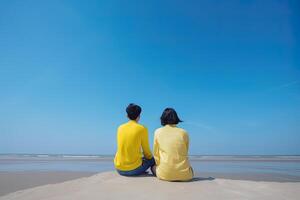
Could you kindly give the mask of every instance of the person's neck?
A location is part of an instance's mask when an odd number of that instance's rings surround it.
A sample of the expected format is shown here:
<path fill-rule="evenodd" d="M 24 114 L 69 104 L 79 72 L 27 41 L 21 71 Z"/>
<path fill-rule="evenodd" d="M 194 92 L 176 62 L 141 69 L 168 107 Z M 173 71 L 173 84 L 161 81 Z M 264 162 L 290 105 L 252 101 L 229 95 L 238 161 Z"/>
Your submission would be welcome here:
<path fill-rule="evenodd" d="M 166 126 L 176 127 L 178 125 L 176 124 L 167 124 Z"/>

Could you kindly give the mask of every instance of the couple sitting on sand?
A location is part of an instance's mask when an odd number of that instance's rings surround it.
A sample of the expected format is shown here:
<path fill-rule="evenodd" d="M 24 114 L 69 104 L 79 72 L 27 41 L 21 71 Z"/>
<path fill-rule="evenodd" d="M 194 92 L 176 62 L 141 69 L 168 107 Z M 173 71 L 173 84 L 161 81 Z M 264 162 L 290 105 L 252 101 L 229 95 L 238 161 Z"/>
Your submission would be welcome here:
<path fill-rule="evenodd" d="M 117 150 L 114 161 L 115 167 L 120 175 L 129 176 L 136 176 L 148 173 L 146 172 L 150 167 L 152 174 L 163 180 L 172 181 L 187 181 L 193 179 L 193 172 L 188 159 L 189 138 L 186 131 L 175 126 L 180 122 L 182 122 L 177 115 L 176 111 L 171 108 L 166 108 L 162 114 L 161 118 L 161 123 L 162 127 L 157 129 L 154 136 L 154 158 L 151 152 L 149 144 L 147 128 L 140 124 L 138 122 L 140 118 L 141 110 L 140 106 L 130 103 L 126 110 L 129 121 L 126 123 L 119 126 L 117 134 Z"/>

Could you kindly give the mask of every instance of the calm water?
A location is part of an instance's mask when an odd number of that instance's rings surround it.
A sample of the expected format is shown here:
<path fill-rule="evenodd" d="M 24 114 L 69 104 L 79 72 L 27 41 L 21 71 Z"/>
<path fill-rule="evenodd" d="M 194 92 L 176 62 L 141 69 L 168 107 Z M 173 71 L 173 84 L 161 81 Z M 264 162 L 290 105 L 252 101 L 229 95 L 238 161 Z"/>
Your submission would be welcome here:
<path fill-rule="evenodd" d="M 197 175 L 224 177 L 243 179 L 250 179 L 254 178 L 256 181 L 260 176 L 260 180 L 283 180 L 300 181 L 300 156 L 287 157 L 279 156 L 273 157 L 261 156 L 255 157 L 251 156 L 247 157 L 247 156 L 242 157 L 238 156 L 205 156 L 207 157 L 199 156 L 193 156 L 190 160 L 196 174 Z M 90 172 L 100 172 L 114 170 L 112 159 L 112 157 L 106 156 L 82 156 L 42 155 L 0 155 L 0 172 L 31 171 L 67 171 Z"/>

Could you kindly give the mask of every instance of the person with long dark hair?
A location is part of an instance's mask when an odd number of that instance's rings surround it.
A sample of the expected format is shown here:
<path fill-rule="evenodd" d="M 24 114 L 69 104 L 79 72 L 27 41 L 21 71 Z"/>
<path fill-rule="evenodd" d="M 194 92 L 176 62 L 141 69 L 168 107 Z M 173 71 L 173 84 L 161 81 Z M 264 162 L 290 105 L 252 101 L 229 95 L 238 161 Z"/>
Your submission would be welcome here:
<path fill-rule="evenodd" d="M 173 108 L 166 108 L 163 112 L 161 116 L 161 123 L 162 127 L 156 130 L 154 136 L 154 155 L 156 166 L 153 166 L 152 169 L 153 173 L 160 179 L 170 181 L 187 181 L 193 179 L 193 171 L 190 165 L 188 157 L 189 143 L 189 138 L 188 134 L 184 129 L 177 127 L 178 123 L 182 122 L 179 118 L 176 112 Z"/>

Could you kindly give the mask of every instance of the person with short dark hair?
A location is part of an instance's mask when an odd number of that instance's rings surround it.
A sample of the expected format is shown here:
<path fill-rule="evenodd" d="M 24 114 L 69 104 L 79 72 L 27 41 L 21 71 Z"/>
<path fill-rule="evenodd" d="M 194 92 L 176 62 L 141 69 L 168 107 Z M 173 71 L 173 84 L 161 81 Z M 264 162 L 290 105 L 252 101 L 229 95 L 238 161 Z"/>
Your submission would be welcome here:
<path fill-rule="evenodd" d="M 153 173 L 160 179 L 170 181 L 187 181 L 193 179 L 193 171 L 190 165 L 188 157 L 189 141 L 189 137 L 187 132 L 184 129 L 176 127 L 178 123 L 183 122 L 179 118 L 176 112 L 173 108 L 166 108 L 163 112 L 161 116 L 161 124 L 163 127 L 159 128 L 155 131 L 154 140 L 154 155 L 156 166 L 153 166 L 152 169 Z"/>
<path fill-rule="evenodd" d="M 117 151 L 114 160 L 114 164 L 116 169 L 120 175 L 129 176 L 135 176 L 140 175 L 146 173 L 147 169 L 155 165 L 155 161 L 152 155 L 149 144 L 147 128 L 142 125 L 138 123 L 140 116 L 142 110 L 140 106 L 130 103 L 126 109 L 127 115 L 129 121 L 119 126 L 117 133 Z"/>

